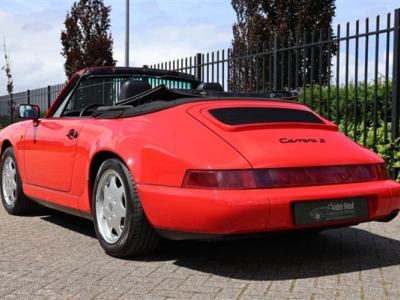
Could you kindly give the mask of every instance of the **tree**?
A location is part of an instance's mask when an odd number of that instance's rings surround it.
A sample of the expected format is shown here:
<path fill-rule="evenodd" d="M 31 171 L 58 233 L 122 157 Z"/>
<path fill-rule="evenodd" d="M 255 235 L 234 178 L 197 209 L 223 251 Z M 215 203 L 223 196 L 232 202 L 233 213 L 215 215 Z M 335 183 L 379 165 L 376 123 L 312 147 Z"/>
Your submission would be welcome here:
<path fill-rule="evenodd" d="M 2 68 L 2 70 L 4 70 L 6 74 L 7 80 L 6 88 L 9 95 L 10 95 L 9 100 L 8 102 L 7 100 L 8 109 L 9 114 L 10 112 L 10 122 L 12 122 L 12 115 L 14 111 L 16 105 L 12 95 L 14 88 L 12 75 L 11 70 L 11 61 L 10 56 L 7 52 L 6 45 L 6 40 L 4 37 L 4 42 L 3 46 L 4 50 L 5 64 Z M 0 124 L 0 128 L 1 126 L 3 124 Z M 4 122 L 3 125 L 5 125 Z"/>
<path fill-rule="evenodd" d="M 111 11 L 111 7 L 105 7 L 102 0 L 79 0 L 79 2 L 75 2 L 71 8 L 71 12 L 67 12 L 66 19 L 64 23 L 66 28 L 61 34 L 61 41 L 63 48 L 61 53 L 66 59 L 64 67 L 67 78 L 69 78 L 78 70 L 86 67 L 97 66 L 113 66 L 117 63 L 113 58 L 113 49 L 112 51 L 113 41 L 112 36 L 109 32 L 111 26 L 109 16 Z"/>
<path fill-rule="evenodd" d="M 13 81 L 11 71 L 11 60 L 9 54 L 7 54 L 6 45 L 6 41 L 4 37 L 4 45 L 3 43 L 4 48 L 5 64 L 2 69 L 3 71 L 4 69 L 6 74 L 7 80 L 7 86 L 6 84 L 7 92 L 10 94 L 12 94 L 14 88 L 13 83 Z"/>
<path fill-rule="evenodd" d="M 259 82 L 264 80 L 263 84 L 271 85 L 279 81 L 278 87 L 297 88 L 296 83 L 300 85 L 312 83 L 326 84 L 331 78 L 330 68 L 332 55 L 336 55 L 337 47 L 335 43 L 321 43 L 316 47 L 306 46 L 311 43 L 315 44 L 335 37 L 331 25 L 335 12 L 335 0 L 232 0 L 232 5 L 237 15 L 237 22 L 233 25 L 232 60 L 230 67 L 230 90 L 261 90 Z M 266 72 L 270 72 L 271 68 L 284 73 L 274 78 L 266 79 Z M 300 69 L 295 67 L 295 61 L 300 61 Z M 290 47 L 292 49 L 282 52 L 277 50 Z M 242 80 L 233 80 L 234 76 Z"/>

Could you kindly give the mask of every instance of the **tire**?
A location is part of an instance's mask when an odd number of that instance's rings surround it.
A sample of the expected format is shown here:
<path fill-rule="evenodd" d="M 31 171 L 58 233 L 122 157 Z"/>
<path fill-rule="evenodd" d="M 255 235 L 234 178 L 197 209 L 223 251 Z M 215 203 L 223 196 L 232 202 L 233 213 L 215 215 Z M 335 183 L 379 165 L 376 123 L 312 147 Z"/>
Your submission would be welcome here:
<path fill-rule="evenodd" d="M 143 210 L 135 185 L 132 175 L 126 166 L 118 159 L 113 158 L 105 161 L 101 166 L 97 174 L 94 184 L 92 199 L 92 206 L 95 232 L 100 244 L 106 253 L 112 256 L 122 258 L 147 254 L 153 251 L 158 245 L 160 238 L 151 226 L 148 221 Z"/>
<path fill-rule="evenodd" d="M 10 147 L 3 152 L 1 163 L 0 189 L 2 202 L 5 209 L 9 214 L 14 215 L 23 215 L 31 213 L 35 210 L 37 204 L 25 196 L 22 187 L 22 182 L 18 168 L 15 156 L 13 149 Z"/>

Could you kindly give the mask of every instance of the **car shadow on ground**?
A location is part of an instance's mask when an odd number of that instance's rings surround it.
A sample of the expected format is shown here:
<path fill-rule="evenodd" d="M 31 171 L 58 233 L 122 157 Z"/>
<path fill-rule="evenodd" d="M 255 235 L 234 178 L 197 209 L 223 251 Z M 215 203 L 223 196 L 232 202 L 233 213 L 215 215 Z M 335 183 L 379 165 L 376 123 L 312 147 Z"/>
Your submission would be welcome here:
<path fill-rule="evenodd" d="M 400 241 L 395 239 L 375 234 L 356 227 L 348 227 L 324 231 L 320 233 L 297 233 L 273 235 L 265 237 L 207 242 L 197 241 L 173 241 L 163 240 L 155 252 L 146 256 L 128 259 L 132 261 L 150 262 L 171 261 L 177 266 L 224 277 L 249 280 L 282 280 L 308 278 L 369 270 L 391 266 L 400 265 Z M 39 216 L 43 220 L 87 236 L 96 239 L 93 227 L 93 223 L 89 220 L 45 208 L 42 208 Z M 391 226 L 388 224 L 382 224 L 379 226 Z"/>
<path fill-rule="evenodd" d="M 190 241 L 182 242 L 164 241 L 155 253 L 146 260 L 175 260 L 174 265 L 220 276 L 248 280 L 282 280 L 304 278 L 309 278 L 368 270 L 400 264 L 400 241 L 371 233 L 367 231 L 353 227 L 349 227 L 311 234 L 303 233 L 275 235 L 261 238 L 214 242 L 202 242 Z"/>
<path fill-rule="evenodd" d="M 81 217 L 65 213 L 45 207 L 39 206 L 34 213 L 29 216 L 35 217 L 39 217 L 43 220 L 62 227 L 90 237 L 96 239 L 95 233 L 92 221 Z"/>

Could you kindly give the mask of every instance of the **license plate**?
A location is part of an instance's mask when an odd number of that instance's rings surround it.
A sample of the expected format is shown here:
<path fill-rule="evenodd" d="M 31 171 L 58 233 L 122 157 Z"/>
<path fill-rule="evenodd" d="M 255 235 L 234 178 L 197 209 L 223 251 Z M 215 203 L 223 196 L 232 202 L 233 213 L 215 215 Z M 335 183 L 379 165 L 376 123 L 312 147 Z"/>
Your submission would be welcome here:
<path fill-rule="evenodd" d="M 369 215 L 368 206 L 368 202 L 366 198 L 349 198 L 345 199 L 338 199 L 317 201 L 297 202 L 293 204 L 295 225 L 303 225 L 321 223 L 367 218 Z"/>

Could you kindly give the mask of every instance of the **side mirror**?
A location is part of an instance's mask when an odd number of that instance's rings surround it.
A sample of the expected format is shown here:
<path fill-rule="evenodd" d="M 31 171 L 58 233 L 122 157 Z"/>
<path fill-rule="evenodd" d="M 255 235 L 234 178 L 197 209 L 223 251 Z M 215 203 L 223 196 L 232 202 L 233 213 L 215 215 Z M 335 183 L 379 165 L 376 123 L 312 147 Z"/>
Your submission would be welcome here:
<path fill-rule="evenodd" d="M 27 104 L 22 104 L 17 106 L 16 113 L 17 117 L 18 117 L 22 119 L 30 119 L 35 120 L 39 119 L 40 114 L 40 110 L 39 106 L 35 105 Z"/>

